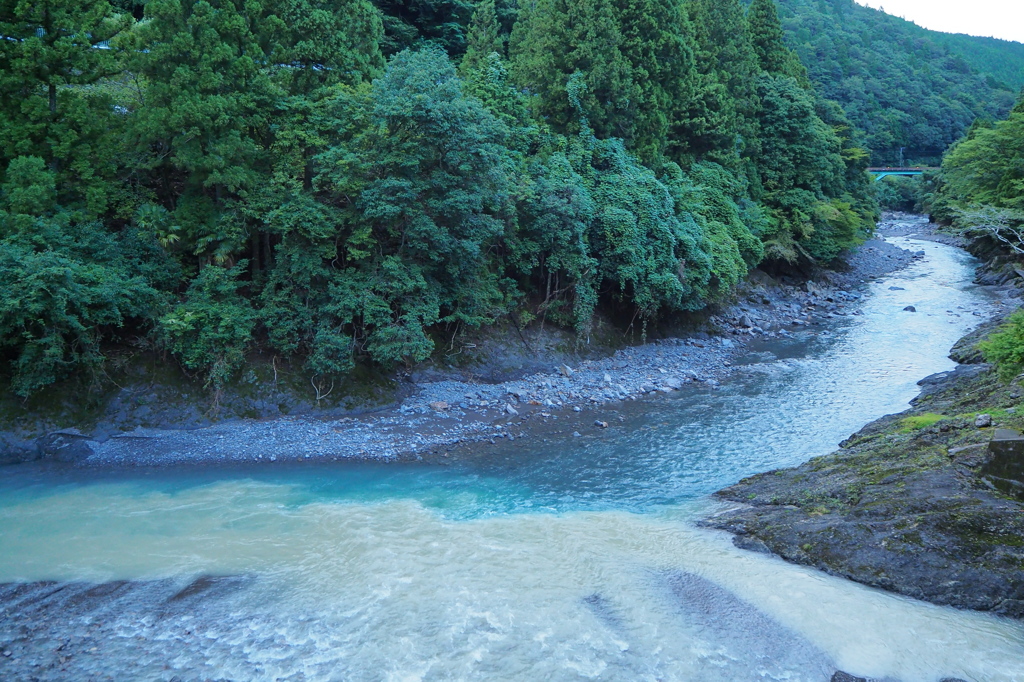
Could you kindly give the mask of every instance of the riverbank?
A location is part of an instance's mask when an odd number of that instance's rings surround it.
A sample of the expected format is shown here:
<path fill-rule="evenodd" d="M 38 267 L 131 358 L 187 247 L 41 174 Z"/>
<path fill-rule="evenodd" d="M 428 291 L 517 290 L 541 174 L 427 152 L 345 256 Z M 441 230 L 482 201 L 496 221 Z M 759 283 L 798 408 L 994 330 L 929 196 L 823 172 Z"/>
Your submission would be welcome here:
<path fill-rule="evenodd" d="M 996 476 L 1001 449 L 990 444 L 999 428 L 1024 432 L 1023 388 L 1019 381 L 1004 385 L 974 347 L 998 325 L 995 319 L 956 344 L 950 357 L 961 363 L 955 370 L 921 380 L 922 393 L 907 411 L 872 422 L 845 441 L 838 452 L 812 460 L 801 466 L 752 476 L 715 494 L 721 500 L 738 504 L 704 521 L 705 525 L 735 533 L 734 544 L 741 548 L 775 554 L 790 562 L 812 566 L 830 574 L 936 604 L 989 612 L 1024 619 L 1024 496 Z"/>
<path fill-rule="evenodd" d="M 810 281 L 779 280 L 755 271 L 730 305 L 710 312 L 680 332 L 604 354 L 592 349 L 589 357 L 547 349 L 531 352 L 526 339 L 511 363 L 506 343 L 476 350 L 485 361 L 463 367 L 427 367 L 408 373 L 394 392 L 393 402 L 375 410 L 346 412 L 309 408 L 296 415 L 251 419 L 228 418 L 215 423 L 185 413 L 173 400 L 161 400 L 155 387 L 125 388 L 112 401 L 116 416 L 105 415 L 88 427 L 53 424 L 40 433 L 40 420 L 23 420 L 30 428 L 9 430 L 0 437 L 0 462 L 47 460 L 86 466 L 163 466 L 184 464 L 342 459 L 409 460 L 443 456 L 454 447 L 530 436 L 532 421 L 571 417 L 579 430 L 601 430 L 607 425 L 601 415 L 609 404 L 675 391 L 691 383 L 714 388 L 734 371 L 733 364 L 751 342 L 826 332 L 832 320 L 859 313 L 860 285 L 903 268 L 923 256 L 874 238 L 849 256 L 836 270 L 818 272 Z M 132 411 L 124 407 L 136 394 L 145 397 Z M 509 365 L 526 369 L 507 378 Z M 181 417 L 179 428 L 165 428 L 176 417 Z"/>

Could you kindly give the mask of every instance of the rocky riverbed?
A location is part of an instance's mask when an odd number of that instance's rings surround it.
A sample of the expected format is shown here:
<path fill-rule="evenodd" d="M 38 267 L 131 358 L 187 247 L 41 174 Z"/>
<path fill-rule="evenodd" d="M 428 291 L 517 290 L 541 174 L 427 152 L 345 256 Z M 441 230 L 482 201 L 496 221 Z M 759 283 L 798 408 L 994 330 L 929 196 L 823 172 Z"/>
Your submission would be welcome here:
<path fill-rule="evenodd" d="M 875 238 L 850 255 L 834 270 L 819 271 L 811 280 L 776 279 L 755 271 L 731 304 L 709 312 L 692 331 L 678 337 L 657 338 L 594 360 L 563 354 L 551 357 L 546 369 L 505 381 L 485 381 L 472 372 L 454 369 L 421 373 L 431 378 L 403 387 L 402 397 L 383 409 L 361 414 L 318 413 L 314 408 L 303 414 L 263 419 L 229 419 L 199 428 L 151 428 L 146 420 L 103 420 L 91 428 L 48 429 L 42 436 L 14 428 L 0 435 L 0 461 L 12 462 L 44 459 L 79 465 L 118 466 L 361 458 L 376 460 L 416 459 L 441 455 L 461 444 L 530 437 L 530 421 L 570 416 L 580 429 L 600 430 L 607 425 L 603 412 L 610 404 L 673 391 L 693 382 L 715 387 L 733 372 L 732 364 L 751 340 L 784 338 L 796 331 L 827 331 L 831 319 L 859 314 L 857 286 L 902 268 L 921 256 Z M 896 217 L 888 223 L 921 222 L 916 218 Z M 143 413 L 149 417 L 159 405 L 146 406 Z"/>
<path fill-rule="evenodd" d="M 998 449 L 990 444 L 997 429 L 1024 431 L 1021 381 L 1008 385 L 999 381 L 991 367 L 983 363 L 974 345 L 996 326 L 990 323 L 957 344 L 951 357 L 961 363 L 956 370 L 926 378 L 921 383 L 923 391 L 909 411 L 879 419 L 845 441 L 841 450 L 798 467 L 755 475 L 717 493 L 720 499 L 739 504 L 708 519 L 706 525 L 736 533 L 734 543 L 741 548 L 777 554 L 790 562 L 808 565 L 858 582 L 938 604 L 991 612 L 1024 619 L 1024 495 L 1012 496 L 1013 490 L 992 473 Z"/>

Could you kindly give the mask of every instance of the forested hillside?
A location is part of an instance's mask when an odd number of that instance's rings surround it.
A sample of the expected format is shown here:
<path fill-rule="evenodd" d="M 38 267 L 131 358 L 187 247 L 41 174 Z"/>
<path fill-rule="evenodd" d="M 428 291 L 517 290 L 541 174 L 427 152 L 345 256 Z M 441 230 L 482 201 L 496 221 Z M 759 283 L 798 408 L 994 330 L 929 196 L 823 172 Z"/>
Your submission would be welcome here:
<path fill-rule="evenodd" d="M 784 39 L 773 0 L 755 0 L 746 17 L 739 0 L 537 0 L 516 12 L 508 3 L 370 3 L 365 0 L 49 0 L 0 2 L 0 332 L 0 346 L 12 390 L 25 396 L 79 371 L 101 376 L 108 348 L 126 344 L 167 354 L 216 390 L 258 352 L 298 359 L 312 378 L 338 376 L 362 361 L 386 366 L 420 361 L 451 335 L 507 317 L 522 325 L 539 318 L 572 328 L 584 344 L 597 308 L 640 336 L 648 323 L 723 297 L 761 260 L 827 262 L 870 232 L 876 215 L 863 150 L 838 105 L 819 98 Z"/>
<path fill-rule="evenodd" d="M 973 126 L 965 137 L 954 146 L 944 158 L 941 171 L 929 184 L 932 191 L 925 197 L 933 216 L 959 233 L 974 239 L 976 244 L 990 244 L 1003 256 L 990 263 L 997 267 L 1003 264 L 1013 278 L 1021 272 L 1020 263 L 1024 255 L 1024 95 L 1006 119 L 998 122 Z M 1024 311 L 1018 310 L 1009 317 L 1005 325 L 981 346 L 987 360 L 995 364 L 1002 378 L 1007 381 L 1017 378 L 1024 370 Z"/>
<path fill-rule="evenodd" d="M 797 52 L 823 96 L 840 102 L 852 123 L 864 131 L 874 164 L 898 164 L 902 147 L 906 163 L 937 164 L 946 148 L 961 137 L 976 118 L 995 120 L 1006 116 L 1024 82 L 1024 44 L 932 32 L 899 18 L 857 4 L 852 0 L 779 0 L 788 44 Z"/>

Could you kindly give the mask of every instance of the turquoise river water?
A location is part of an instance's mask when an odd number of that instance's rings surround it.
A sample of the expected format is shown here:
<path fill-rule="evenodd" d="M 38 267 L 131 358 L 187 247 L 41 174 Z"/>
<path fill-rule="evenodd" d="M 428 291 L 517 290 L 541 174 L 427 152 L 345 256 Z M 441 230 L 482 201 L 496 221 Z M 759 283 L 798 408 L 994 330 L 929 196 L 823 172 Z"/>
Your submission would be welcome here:
<path fill-rule="evenodd" d="M 0 469 L 0 650 L 10 641 L 13 655 L 0 659 L 0 678 L 154 680 L 547 680 L 824 681 L 837 669 L 875 679 L 933 682 L 946 678 L 997 682 L 1024 681 L 1024 627 L 1018 622 L 916 602 L 733 547 L 729 535 L 696 527 L 696 521 L 719 507 L 708 494 L 752 473 L 799 463 L 834 450 L 838 442 L 873 419 L 905 408 L 924 376 L 954 367 L 946 352 L 992 305 L 986 293 L 970 284 L 975 263 L 961 251 L 939 244 L 892 238 L 892 242 L 926 251 L 926 259 L 865 289 L 862 316 L 839 317 L 825 334 L 757 349 L 748 369 L 718 389 L 698 388 L 622 406 L 624 419 L 600 439 L 522 438 L 450 465 L 337 463 L 255 468 L 97 472 L 19 466 Z"/>

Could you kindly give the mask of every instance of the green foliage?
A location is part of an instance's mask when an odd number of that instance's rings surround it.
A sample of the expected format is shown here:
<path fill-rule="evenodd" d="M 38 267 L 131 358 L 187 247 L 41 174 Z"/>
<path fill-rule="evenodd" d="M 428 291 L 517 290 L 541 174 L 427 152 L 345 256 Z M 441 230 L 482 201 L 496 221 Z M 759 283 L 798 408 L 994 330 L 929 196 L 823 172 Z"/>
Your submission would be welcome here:
<path fill-rule="evenodd" d="M 764 245 L 754 232 L 763 229 L 762 220 L 744 213 L 739 203 L 745 201 L 745 190 L 740 179 L 719 165 L 705 162 L 694 166 L 686 176 L 680 176 L 674 186 L 677 198 L 677 210 L 691 213 L 706 240 L 706 245 L 702 245 L 709 259 L 706 266 L 699 260 L 688 260 L 687 269 L 695 274 L 707 269 L 708 274 L 713 277 L 715 286 L 722 291 L 728 291 L 745 277 L 749 269 L 760 263 L 764 255 Z M 698 288 L 703 298 L 709 295 L 705 281 Z M 699 281 L 705 279 L 706 275 L 699 275 Z"/>
<path fill-rule="evenodd" d="M 944 184 L 942 192 L 947 200 L 960 205 L 983 204 L 1001 208 L 1024 210 L 1024 112 L 1015 111 L 1010 114 L 1009 118 L 990 127 L 977 127 L 948 153 L 943 162 L 942 172 Z"/>
<path fill-rule="evenodd" d="M 579 132 L 577 107 L 571 102 L 566 87 L 571 77 L 579 71 L 585 84 L 579 95 L 583 112 L 599 137 L 625 136 L 631 126 L 629 118 L 640 95 L 629 65 L 621 51 L 622 35 L 611 0 L 585 0 L 578 2 L 563 0 L 539 0 L 522 7 L 510 41 L 511 72 L 514 82 L 535 96 L 538 113 L 559 132 Z"/>
<path fill-rule="evenodd" d="M 753 0 L 749 9 L 747 17 L 751 45 L 761 70 L 773 75 L 787 75 L 799 78 L 804 70 L 784 42 L 784 36 L 781 23 L 778 16 L 775 0 Z"/>
<path fill-rule="evenodd" d="M 921 177 L 888 176 L 877 182 L 878 202 L 884 210 L 908 212 L 921 212 L 924 197 L 925 185 Z"/>
<path fill-rule="evenodd" d="M 177 355 L 186 369 L 202 371 L 208 380 L 208 384 L 219 390 L 242 365 L 252 344 L 257 315 L 250 303 L 238 290 L 244 285 L 237 280 L 242 267 L 227 269 L 215 266 L 210 266 L 203 269 L 190 286 L 183 301 L 159 319 L 159 334 L 170 350 Z"/>
<path fill-rule="evenodd" d="M 120 124 L 109 95 L 95 87 L 103 78 L 119 73 L 118 51 L 96 47 L 115 40 L 133 23 L 131 17 L 116 14 L 105 0 L 45 0 L 38 2 L 3 0 L 0 8 L 0 90 L 0 168 L 20 156 L 37 156 L 57 174 L 63 201 L 85 205 L 94 215 L 104 211 L 112 197 L 110 170 L 115 164 L 113 143 Z"/>
<path fill-rule="evenodd" d="M 466 48 L 467 30 L 476 4 L 471 0 L 421 0 L 417 2 L 407 2 L 403 0 L 374 0 L 383 17 L 385 36 L 382 42 L 383 53 L 390 56 L 410 48 L 417 48 L 429 43 L 440 47 L 454 57 L 462 55 Z"/>
<path fill-rule="evenodd" d="M 54 174 L 45 168 L 41 159 L 23 156 L 11 163 L 3 188 L 0 215 L 0 307 L 0 352 L 9 362 L 12 390 L 23 397 L 78 370 L 98 367 L 102 362 L 101 343 L 106 331 L 133 325 L 144 326 L 161 309 L 163 298 L 156 288 L 173 284 L 176 272 L 173 267 L 161 262 L 161 255 L 135 233 L 113 236 L 95 222 L 82 222 L 70 214 L 58 211 L 54 201 Z"/>
<path fill-rule="evenodd" d="M 276 31 L 283 29 L 282 33 L 274 36 L 270 56 L 285 68 L 277 68 L 275 75 L 287 83 L 292 93 L 314 92 L 319 87 L 340 83 L 355 84 L 376 75 L 383 69 L 384 61 L 378 45 L 383 38 L 383 24 L 379 14 L 368 0 L 272 0 L 269 4 L 281 20 L 281 24 L 266 22 Z"/>
<path fill-rule="evenodd" d="M 569 133 L 579 132 L 577 108 L 566 87 L 573 74 L 580 73 L 585 87 L 578 89 L 579 106 L 599 138 L 621 138 L 643 161 L 657 165 L 667 151 L 675 158 L 689 150 L 688 132 L 697 125 L 688 116 L 696 80 L 692 48 L 691 27 L 681 4 L 672 0 L 636 0 L 614 3 L 609 0 L 587 0 L 578 3 L 565 0 L 542 0 L 524 9 L 511 38 L 512 75 L 517 84 L 536 95 L 538 111 L 559 131 Z"/>
<path fill-rule="evenodd" d="M 504 41 L 497 18 L 494 0 L 482 0 L 474 12 L 467 38 L 467 47 L 466 52 L 460 64 L 460 72 L 464 74 L 480 69 L 490 54 L 504 55 Z"/>
<path fill-rule="evenodd" d="M 816 260 L 831 261 L 844 249 L 853 245 L 873 227 L 874 209 L 857 201 L 856 194 L 863 196 L 863 184 L 858 187 L 858 174 L 848 174 L 849 165 L 857 169 L 858 158 L 843 158 L 843 140 L 818 116 L 813 95 L 801 87 L 793 77 L 763 74 L 758 83 L 758 93 L 761 104 L 758 115 L 761 133 L 759 154 L 756 159 L 764 192 L 764 201 L 775 221 L 773 229 L 763 236 L 769 257 L 789 261 L 805 256 Z M 859 174 L 861 184 L 866 177 L 861 164 Z"/>
<path fill-rule="evenodd" d="M 916 415 L 900 420 L 901 427 L 900 431 L 907 432 L 919 430 L 930 427 L 947 418 L 942 415 L 934 413 L 923 413 L 925 414 Z"/>
<path fill-rule="evenodd" d="M 676 216 L 674 204 L 668 188 L 658 181 L 654 174 L 628 155 L 620 142 L 592 140 L 591 146 L 582 150 L 592 168 L 602 168 L 600 173 L 590 172 L 596 207 L 596 217 L 591 239 L 593 251 L 601 255 L 599 269 L 601 278 L 614 289 L 613 299 L 635 308 L 643 319 L 651 319 L 661 311 L 692 307 L 696 301 L 688 301 L 680 266 L 689 245 L 682 221 Z"/>
<path fill-rule="evenodd" d="M 368 103 L 367 126 L 318 157 L 323 169 L 316 182 L 340 209 L 358 214 L 359 226 L 347 240 L 347 264 L 375 270 L 380 256 L 396 255 L 439 289 L 446 320 L 477 325 L 491 319 L 501 306 L 502 294 L 487 261 L 488 246 L 502 234 L 509 195 L 505 142 L 507 128 L 477 100 L 465 96 L 455 70 L 442 51 L 427 49 L 417 52 L 403 52 L 391 61 L 387 74 L 375 84 Z"/>
<path fill-rule="evenodd" d="M 1008 317 L 1006 322 L 997 332 L 978 345 L 987 361 L 993 363 L 996 367 L 1001 379 L 1008 382 L 1024 371 L 1024 311 L 1017 311 Z"/>
<path fill-rule="evenodd" d="M 748 20 L 740 0 L 582 0 L 537 0 L 518 8 L 509 0 L 433 0 L 415 3 L 359 0 L 140 0 L 0 2 L 0 85 L 0 282 L 5 288 L 0 347 L 17 391 L 25 395 L 79 368 L 101 368 L 104 344 L 144 336 L 219 391 L 258 349 L 302 359 L 315 387 L 327 385 L 362 360 L 386 366 L 423 361 L 443 337 L 511 315 L 573 327 L 582 343 L 600 311 L 641 326 L 726 296 L 763 258 L 828 260 L 866 234 L 874 214 L 865 147 L 839 107 L 816 96 L 786 45 L 772 2 L 756 1 Z"/>
<path fill-rule="evenodd" d="M 824 97 L 840 102 L 852 123 L 866 134 L 866 147 L 872 151 L 872 165 L 898 165 L 902 147 L 904 163 L 936 165 L 944 150 L 958 139 L 977 118 L 997 119 L 1006 116 L 1024 79 L 1024 46 L 1004 41 L 932 32 L 903 19 L 864 6 L 852 0 L 779 0 L 786 41 L 797 53 Z"/>
<path fill-rule="evenodd" d="M 695 60 L 699 74 L 692 119 L 704 122 L 704 129 L 691 133 L 689 145 L 696 158 L 719 157 L 720 162 L 735 163 L 734 155 L 756 152 L 757 135 L 754 120 L 758 104 L 755 91 L 756 80 L 760 67 L 748 30 L 744 9 L 738 0 L 691 0 L 686 4 L 694 31 Z"/>
<path fill-rule="evenodd" d="M 574 168 L 565 154 L 560 152 L 533 161 L 527 176 L 530 181 L 520 199 L 520 229 L 507 240 L 511 261 L 518 271 L 530 279 L 525 289 L 538 291 L 544 297 L 538 309 L 542 316 L 549 316 L 557 322 L 571 324 L 582 339 L 586 336 L 598 302 L 598 260 L 591 255 L 588 236 L 597 208 L 584 179 Z"/>

